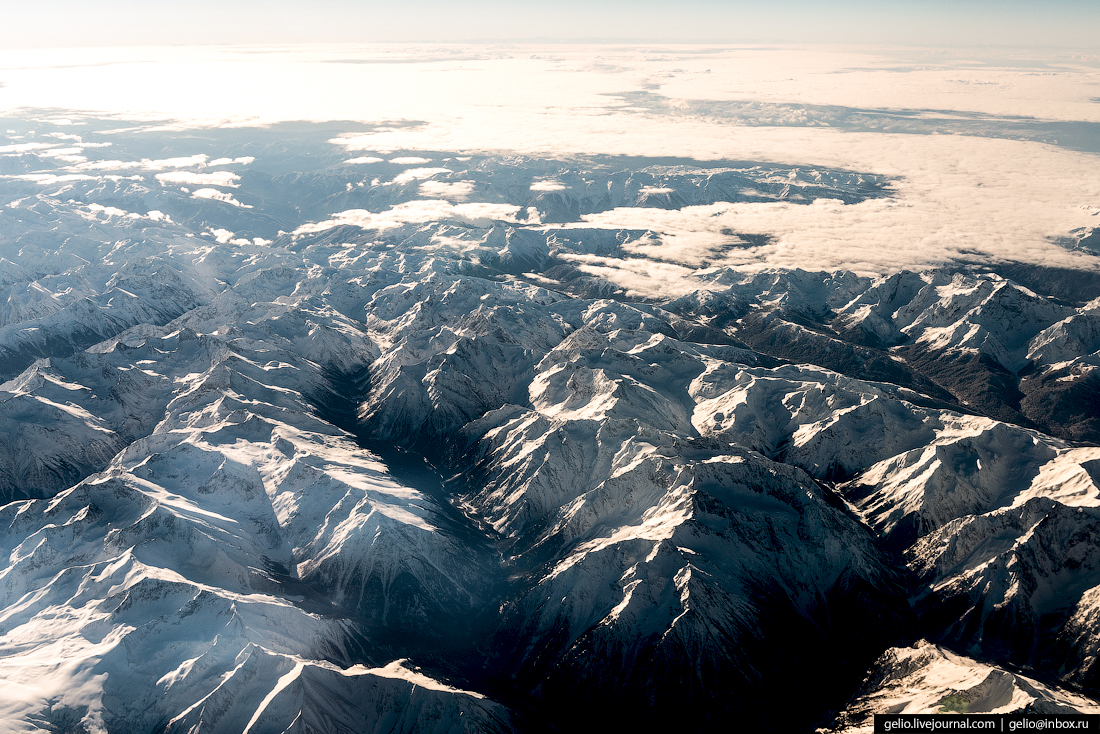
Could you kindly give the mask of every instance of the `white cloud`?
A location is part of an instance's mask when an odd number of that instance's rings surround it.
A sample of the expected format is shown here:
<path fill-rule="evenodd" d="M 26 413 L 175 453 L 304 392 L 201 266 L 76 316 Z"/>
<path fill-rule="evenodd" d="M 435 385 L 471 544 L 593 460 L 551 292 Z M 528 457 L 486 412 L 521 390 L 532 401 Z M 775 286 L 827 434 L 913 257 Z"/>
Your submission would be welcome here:
<path fill-rule="evenodd" d="M 245 246 L 254 244 L 259 245 L 270 244 L 271 241 L 260 238 L 248 239 L 235 237 L 235 233 L 223 228 L 212 228 L 207 230 L 206 234 L 212 235 L 219 244 L 232 244 L 240 246 Z"/>
<path fill-rule="evenodd" d="M 222 228 L 212 229 L 207 230 L 211 234 L 219 244 L 224 244 L 233 239 L 234 233 L 228 230 Z"/>
<path fill-rule="evenodd" d="M 1096 68 L 1067 56 L 1046 59 L 1045 68 L 1011 52 L 975 54 L 973 48 L 962 48 L 935 53 L 928 50 L 789 47 L 770 49 L 743 49 L 697 59 L 680 58 L 685 72 L 660 79 L 660 94 L 673 100 L 747 101 L 757 100 L 796 105 L 842 106 L 866 110 L 924 110 L 929 117 L 951 110 L 997 116 L 1020 116 L 1044 119 L 1100 121 L 1100 109 L 1080 93 L 1080 84 L 1096 77 Z"/>
<path fill-rule="evenodd" d="M 86 156 L 70 154 L 61 154 L 63 155 L 49 156 L 64 163 L 73 164 L 79 164 L 88 160 Z"/>
<path fill-rule="evenodd" d="M 83 142 L 80 136 L 72 135 L 68 135 L 61 133 L 49 133 L 42 137 L 51 137 L 56 139 L 69 141 L 69 146 L 64 148 L 57 148 L 51 144 L 52 149 L 46 153 L 55 153 L 59 150 L 72 151 L 78 151 L 89 148 L 102 148 L 109 147 L 113 144 L 109 142 L 100 142 L 96 143 L 90 142 Z"/>
<path fill-rule="evenodd" d="M 798 206 L 781 201 L 669 212 L 626 210 L 600 215 L 594 225 L 656 228 L 669 251 L 650 254 L 684 263 L 714 262 L 722 229 L 771 235 L 769 247 L 731 249 L 720 261 L 752 267 L 856 268 L 870 273 L 941 263 L 964 257 L 1080 265 L 1082 259 L 1050 244 L 1050 239 L 1096 223 L 1082 207 L 1100 202 L 1099 156 L 1047 144 L 956 135 L 913 135 L 841 131 L 826 127 L 782 127 L 820 121 L 810 105 L 917 112 L 929 123 L 949 118 L 980 120 L 982 115 L 1100 123 L 1100 106 L 1094 102 L 1100 71 L 1092 62 L 1047 56 L 1043 68 L 983 49 L 981 58 L 900 50 L 668 46 L 647 54 L 635 46 L 599 47 L 603 65 L 594 65 L 592 47 L 556 45 L 555 58 L 482 59 L 475 68 L 459 69 L 463 62 L 436 59 L 431 65 L 315 64 L 323 50 L 302 47 L 278 52 L 183 49 L 143 52 L 143 62 L 87 66 L 74 52 L 70 69 L 53 56 L 36 64 L 7 64 L 0 111 L 39 108 L 126 111 L 128 120 L 179 120 L 174 126 L 260 124 L 302 118 L 304 108 L 314 120 L 357 120 L 378 125 L 375 132 L 337 137 L 341 151 L 448 151 L 466 156 L 494 152 L 563 158 L 590 154 L 753 161 L 833 167 L 897 177 L 892 197 L 850 205 Z M 184 163 L 114 161 L 115 168 L 142 170 L 200 167 L 205 160 Z M 110 161 L 74 165 L 73 173 L 111 168 Z M 126 51 L 102 50 L 96 59 L 126 58 Z M 401 52 L 413 59 L 428 52 L 410 46 Z M 233 83 L 210 85 L 214 72 Z M 423 125 L 387 124 L 415 119 Z"/>
<path fill-rule="evenodd" d="M 75 167 L 79 170 L 126 170 L 141 169 L 145 168 L 141 162 L 135 161 L 107 160 L 102 161 L 91 161 Z"/>
<path fill-rule="evenodd" d="M 100 180 L 99 177 L 79 174 L 62 174 L 36 173 L 20 174 L 0 175 L 0 179 L 22 180 L 29 181 L 42 185 L 46 185 L 60 182 L 89 181 Z"/>
<path fill-rule="evenodd" d="M 243 156 L 245 157 L 229 158 L 220 158 L 209 161 L 207 165 L 210 166 L 214 166 L 234 164 L 248 165 L 254 162 L 255 158 L 251 156 Z"/>
<path fill-rule="evenodd" d="M 864 166 L 898 176 L 891 196 L 847 205 L 835 200 L 821 200 L 807 206 L 783 201 L 760 203 L 721 203 L 678 210 L 624 208 L 584 217 L 588 224 L 601 227 L 650 229 L 662 233 L 668 247 L 660 257 L 689 263 L 692 248 L 713 264 L 773 266 L 831 270 L 844 268 L 870 273 L 890 272 L 902 268 L 918 269 L 961 259 L 1003 260 L 1012 259 L 1066 267 L 1097 267 L 1051 242 L 1051 236 L 1090 224 L 1090 215 L 1079 204 L 1100 199 L 1100 179 L 1088 172 L 1097 158 L 1025 142 L 949 136 L 904 136 L 831 133 L 833 150 L 846 156 L 857 171 Z M 765 248 L 738 248 L 717 259 L 711 251 L 723 231 L 770 235 L 774 244 Z M 801 151 L 821 134 L 806 131 L 802 140 L 790 134 L 790 149 Z M 872 154 L 878 162 L 863 159 Z"/>
<path fill-rule="evenodd" d="M 175 171 L 155 174 L 155 178 L 163 183 L 175 183 L 190 184 L 200 186 L 210 186 L 239 187 L 238 181 L 240 176 L 232 172 L 222 171 L 207 173 L 196 173 L 188 171 Z"/>
<path fill-rule="evenodd" d="M 212 199 L 241 208 L 252 208 L 252 206 L 244 204 L 234 198 L 232 194 L 220 191 L 210 188 L 203 188 L 190 193 L 193 198 L 206 199 Z"/>
<path fill-rule="evenodd" d="M 33 142 L 31 143 L 23 143 L 4 145 L 0 146 L 0 154 L 10 153 L 13 154 L 19 154 L 56 147 L 60 144 L 54 143 L 43 143 Z"/>
<path fill-rule="evenodd" d="M 427 197 L 462 201 L 466 200 L 475 188 L 475 182 L 465 180 L 457 182 L 426 181 L 420 184 L 419 191 L 420 195 Z"/>
<path fill-rule="evenodd" d="M 694 279 L 695 272 L 692 268 L 670 263 L 655 262 L 640 258 L 634 259 L 621 259 L 587 255 L 564 255 L 563 259 L 569 260 L 582 272 L 603 278 L 622 287 L 632 296 L 668 298 L 680 296 L 707 287 L 698 280 Z"/>
<path fill-rule="evenodd" d="M 80 147 L 55 147 L 47 150 L 43 150 L 39 155 L 48 158 L 66 156 L 71 156 L 80 153 L 81 149 Z"/>
<path fill-rule="evenodd" d="M 153 160 L 149 159 L 143 159 L 139 161 L 124 161 L 118 160 L 92 161 L 76 166 L 74 170 L 161 170 L 169 168 L 179 168 L 200 167 L 205 165 L 208 158 L 205 154 L 198 154 L 192 156 Z"/>
<path fill-rule="evenodd" d="M 378 157 L 368 156 L 363 156 L 361 157 L 357 157 L 344 161 L 345 164 L 370 164 L 382 162 L 384 159 Z"/>
<path fill-rule="evenodd" d="M 152 170 L 160 168 L 183 168 L 202 165 L 206 162 L 208 157 L 204 154 L 198 154 L 196 155 L 155 160 L 142 159 L 141 163 L 143 167 Z"/>
<path fill-rule="evenodd" d="M 446 220 L 456 220 L 473 226 L 490 227 L 494 221 L 516 222 L 520 207 L 506 204 L 472 203 L 455 204 L 442 200 L 417 200 L 396 205 L 386 212 L 376 213 L 358 209 L 341 212 L 332 219 L 300 226 L 292 233 L 297 235 L 318 232 L 339 226 L 350 225 L 366 229 L 389 229 L 408 223 L 416 223 Z"/>
<path fill-rule="evenodd" d="M 218 244 L 230 244 L 245 245 L 252 244 L 252 242 L 241 237 L 234 237 L 233 233 L 226 229 L 216 229 L 210 228 L 203 234 L 210 234 Z"/>
<path fill-rule="evenodd" d="M 410 156 L 404 156 L 402 157 L 396 157 L 389 160 L 390 163 L 406 165 L 415 165 L 426 164 L 432 162 L 432 159 L 422 157 Z"/>
<path fill-rule="evenodd" d="M 530 191 L 547 192 L 566 190 L 568 187 L 556 180 L 541 180 L 531 184 Z"/>
<path fill-rule="evenodd" d="M 87 205 L 87 209 L 92 213 L 89 218 L 93 219 L 97 218 L 100 213 L 107 217 L 122 217 L 134 219 L 141 218 L 141 215 L 123 210 L 116 207 L 106 206 L 94 203 Z"/>
<path fill-rule="evenodd" d="M 407 169 L 393 179 L 392 183 L 397 184 L 404 184 L 415 180 L 426 179 L 441 173 L 450 173 L 450 169 L 437 167 L 435 168 L 419 168 Z"/>

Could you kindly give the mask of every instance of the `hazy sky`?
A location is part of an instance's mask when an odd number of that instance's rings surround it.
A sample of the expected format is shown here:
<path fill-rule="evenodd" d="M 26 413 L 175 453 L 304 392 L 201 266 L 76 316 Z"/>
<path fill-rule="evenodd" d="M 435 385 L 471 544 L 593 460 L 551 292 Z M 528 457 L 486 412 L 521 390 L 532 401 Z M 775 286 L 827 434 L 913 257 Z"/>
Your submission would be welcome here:
<path fill-rule="evenodd" d="M 1007 0 L 932 0 L 889 2 L 859 0 L 754 2 L 720 0 L 529 0 L 517 3 L 500 0 L 410 0 L 378 2 L 371 0 L 173 0 L 54 0 L 45 3 L 7 2 L 0 32 L 0 46 L 11 49 L 54 46 L 397 41 L 462 41 L 488 39 L 635 39 L 748 41 L 993 46 L 1005 45 L 1048 46 L 1100 51 L 1100 3 L 1095 0 L 1048 0 L 1042 3 Z"/>

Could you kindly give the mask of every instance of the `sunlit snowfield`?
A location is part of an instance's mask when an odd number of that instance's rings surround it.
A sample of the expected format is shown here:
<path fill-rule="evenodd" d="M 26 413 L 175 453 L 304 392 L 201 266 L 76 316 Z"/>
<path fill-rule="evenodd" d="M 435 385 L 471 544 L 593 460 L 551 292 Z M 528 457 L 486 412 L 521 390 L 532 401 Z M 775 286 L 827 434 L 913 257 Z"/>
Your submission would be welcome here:
<path fill-rule="evenodd" d="M 669 157 L 836 168 L 890 178 L 890 195 L 848 205 L 827 198 L 805 206 L 784 201 L 655 208 L 633 206 L 585 216 L 588 225 L 650 229 L 662 235 L 664 268 L 594 258 L 580 266 L 641 293 L 669 287 L 670 279 L 699 270 L 699 265 L 777 266 L 879 273 L 958 261 L 1012 260 L 1091 269 L 1092 257 L 1067 252 L 1063 242 L 1081 227 L 1096 226 L 1100 203 L 1100 177 L 1095 175 L 1100 145 L 1100 60 L 1080 55 L 985 51 L 693 46 L 394 46 L 290 48 L 154 49 L 12 52 L 0 56 L 0 110 L 45 120 L 70 119 L 78 136 L 82 116 L 143 120 L 159 128 L 264 125 L 287 120 L 370 122 L 369 132 L 332 135 L 332 145 L 354 162 L 415 150 L 559 157 L 577 155 Z M 9 135 L 4 151 L 36 150 L 65 164 L 57 175 L 99 175 L 126 170 L 92 162 L 81 142 L 28 135 Z M 425 178 L 424 199 L 477 202 L 478 194 L 446 173 L 462 169 L 453 162 L 420 166 L 409 174 Z M 768 235 L 767 245 L 731 248 L 723 230 Z M 203 172 L 209 159 L 172 170 Z"/>

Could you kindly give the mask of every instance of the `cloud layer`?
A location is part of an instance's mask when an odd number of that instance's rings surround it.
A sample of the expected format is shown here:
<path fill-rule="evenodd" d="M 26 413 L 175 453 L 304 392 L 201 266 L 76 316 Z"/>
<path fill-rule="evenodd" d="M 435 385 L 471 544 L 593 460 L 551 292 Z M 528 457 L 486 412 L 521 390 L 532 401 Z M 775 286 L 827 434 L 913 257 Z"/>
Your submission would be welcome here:
<path fill-rule="evenodd" d="M 516 214 L 521 210 L 518 206 L 502 204 L 473 203 L 457 204 L 442 200 L 418 200 L 393 206 L 387 212 L 375 213 L 364 210 L 346 210 L 329 220 L 303 225 L 295 230 L 294 234 L 307 234 L 346 225 L 356 226 L 365 229 L 381 230 L 394 228 L 407 223 L 419 223 L 446 220 L 452 220 L 475 226 L 491 226 L 496 221 L 517 222 Z"/>
<path fill-rule="evenodd" d="M 585 226 L 653 230 L 659 244 L 637 245 L 631 255 L 694 270 L 719 266 L 845 269 L 874 273 L 960 261 L 1018 260 L 1069 267 L 1096 267 L 1096 261 L 1055 244 L 1075 231 L 1100 225 L 1100 156 L 1069 149 L 1056 139 L 1007 140 L 1005 130 L 1027 118 L 1089 133 L 1100 120 L 1100 59 L 1049 52 L 1046 56 L 792 47 L 510 45 L 460 47 L 303 47 L 265 51 L 177 49 L 91 52 L 80 57 L 7 53 L 0 111 L 31 108 L 98 111 L 164 127 L 263 124 L 287 120 L 356 120 L 376 124 L 376 132 L 336 134 L 333 150 L 351 164 L 383 167 L 364 177 L 364 185 L 416 184 L 422 200 L 381 212 L 350 210 L 328 220 L 377 227 L 429 217 L 515 220 L 516 211 L 473 201 L 477 193 L 463 180 L 448 180 L 442 157 L 489 151 L 559 158 L 587 154 L 657 157 L 835 167 L 889 176 L 895 181 L 891 196 L 848 205 L 826 200 L 807 207 L 784 203 L 720 204 L 676 210 L 629 208 L 586 217 Z M 10 174 L 44 183 L 79 176 L 157 171 L 162 182 L 200 187 L 193 194 L 241 207 L 241 201 L 218 189 L 239 182 L 234 173 L 209 171 L 210 166 L 247 162 L 199 155 L 140 161 L 96 160 L 76 137 L 1 141 L 0 157 L 53 154 L 56 171 Z M 552 170 L 522 194 L 569 195 Z M 854 115 L 863 120 L 858 131 L 830 126 Z M 638 270 L 632 263 L 583 263 L 585 267 Z M 975 122 L 965 134 L 912 134 L 956 131 L 959 118 Z M 901 132 L 880 120 L 920 120 Z M 737 234 L 768 235 L 749 247 Z M 674 192 L 652 189 L 646 196 L 674 196 Z"/>

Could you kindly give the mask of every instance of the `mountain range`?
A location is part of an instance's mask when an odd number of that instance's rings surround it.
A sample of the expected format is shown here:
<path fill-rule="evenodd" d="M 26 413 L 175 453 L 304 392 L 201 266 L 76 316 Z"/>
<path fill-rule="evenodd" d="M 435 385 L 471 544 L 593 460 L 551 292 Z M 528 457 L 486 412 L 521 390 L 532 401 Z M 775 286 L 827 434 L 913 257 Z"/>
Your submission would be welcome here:
<path fill-rule="evenodd" d="M 640 293 L 588 266 L 592 263 L 662 264 L 662 232 L 595 226 L 589 216 L 621 208 L 676 210 L 719 202 L 852 203 L 891 196 L 891 181 L 869 173 L 767 163 L 583 157 L 566 160 L 402 150 L 346 161 L 327 129 L 119 133 L 117 120 L 91 121 L 81 130 L 82 161 L 61 160 L 34 149 L 0 158 L 0 693 L 3 727 L 22 732 L 533 732 L 657 725 L 698 732 L 736 723 L 764 731 L 869 730 L 871 712 L 934 711 L 963 699 L 971 711 L 1096 712 L 1100 683 L 1100 377 L 1100 277 L 1021 263 L 955 262 L 930 271 L 863 274 L 701 264 L 668 294 Z M 769 246 L 766 234 L 729 231 L 710 252 Z M 9 119 L 10 140 L 43 139 L 49 127 Z M 1097 235 L 1090 229 L 1066 247 L 1087 248 Z"/>

